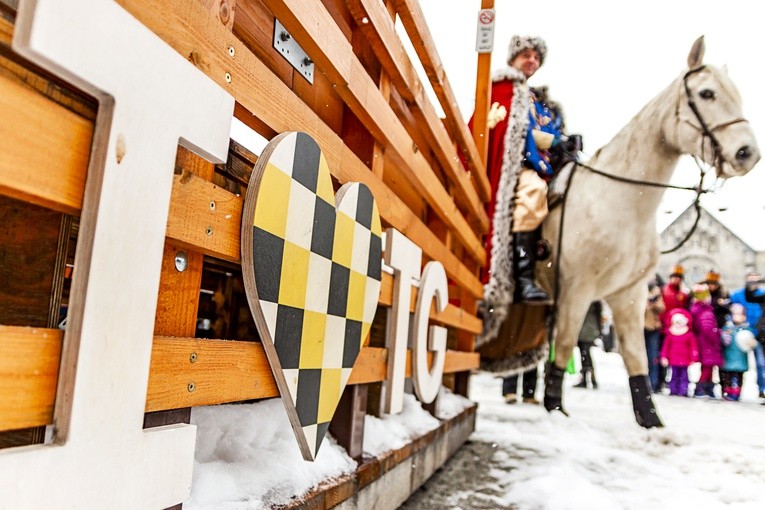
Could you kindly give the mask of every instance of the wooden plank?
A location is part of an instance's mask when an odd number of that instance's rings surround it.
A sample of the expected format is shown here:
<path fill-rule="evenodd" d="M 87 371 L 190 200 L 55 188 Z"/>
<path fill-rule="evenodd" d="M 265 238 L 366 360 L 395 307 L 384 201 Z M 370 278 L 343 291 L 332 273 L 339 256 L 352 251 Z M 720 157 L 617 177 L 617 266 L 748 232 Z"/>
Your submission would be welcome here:
<path fill-rule="evenodd" d="M 50 304 L 57 259 L 57 252 L 61 227 L 61 213 L 0 196 L 0 303 L 0 324 L 37 327 L 50 327 Z"/>
<path fill-rule="evenodd" d="M 93 124 L 63 107 L 54 103 L 35 91 L 12 80 L 6 76 L 0 75 L 0 108 L 4 119 L 0 126 L 0 184 L 0 194 L 69 214 L 77 214 L 81 208 L 93 134 Z"/>
<path fill-rule="evenodd" d="M 367 403 L 368 385 L 346 385 L 330 424 L 329 431 L 339 444 L 344 447 L 349 456 L 356 459 L 361 457 L 363 453 L 364 419 L 366 412 Z"/>
<path fill-rule="evenodd" d="M 491 53 L 479 53 L 477 59 L 476 81 L 475 104 L 475 110 L 473 118 L 473 138 L 480 157 L 484 164 L 486 164 L 488 147 L 488 128 L 487 121 L 489 109 L 490 91 Z M 481 0 L 481 9 L 494 9 L 494 0 Z"/>
<path fill-rule="evenodd" d="M 184 251 L 173 243 L 166 240 L 163 253 L 154 329 L 154 335 L 191 337 L 195 335 L 204 257 L 200 252 L 188 250 Z M 209 180 L 214 174 L 214 165 L 184 148 L 179 146 L 175 166 Z M 176 423 L 190 423 L 191 411 L 189 407 L 170 411 L 164 411 L 146 414 L 144 418 L 144 429 Z M 228 20 L 228 4 L 223 0 L 219 6 L 222 15 Z"/>
<path fill-rule="evenodd" d="M 418 127 L 426 131 L 435 143 L 432 148 L 441 166 L 455 185 L 457 197 L 466 203 L 484 232 L 488 231 L 489 220 L 480 198 L 458 158 L 455 147 L 431 103 L 427 98 L 416 71 L 395 31 L 394 24 L 383 4 L 376 0 L 349 0 L 348 5 L 350 10 L 363 33 L 367 36 L 376 55 L 391 78 L 399 92 L 411 107 L 415 116 L 419 120 Z"/>
<path fill-rule="evenodd" d="M 240 258 L 239 235 L 243 199 L 220 188 L 190 173 L 185 173 L 181 176 L 175 175 L 175 179 L 168 222 L 167 236 L 179 245 L 199 249 L 202 253 L 238 263 Z M 474 315 L 452 305 L 448 305 L 445 311 L 438 314 L 431 313 L 431 317 L 439 324 L 454 327 L 475 334 L 481 332 L 481 321 Z M 383 273 L 379 303 L 384 306 L 390 306 L 392 302 L 392 275 Z M 412 288 L 412 307 L 416 302 L 417 288 Z M 210 202 L 216 202 L 214 211 L 210 207 Z M 207 227 L 212 228 L 212 234 L 207 234 Z"/>
<path fill-rule="evenodd" d="M 463 309 L 452 304 L 448 304 L 446 308 L 443 312 L 437 313 L 433 307 L 431 307 L 430 317 L 433 322 L 441 325 L 448 326 L 473 334 L 477 334 L 481 332 L 482 326 L 482 321 L 472 314 Z M 387 273 L 382 273 L 381 289 L 379 303 L 382 306 L 391 307 L 393 298 L 393 276 Z M 413 313 L 416 305 L 418 289 L 412 286 L 410 311 Z"/>
<path fill-rule="evenodd" d="M 2 16 L 0 16 L 0 44 L 7 46 L 10 46 L 12 42 L 13 32 L 13 24 L 9 20 Z"/>
<path fill-rule="evenodd" d="M 232 30 L 234 23 L 234 16 L 237 0 L 197 0 L 210 11 L 213 16 L 217 17 L 220 22 L 229 30 Z"/>
<path fill-rule="evenodd" d="M 185 170 L 182 175 L 175 175 L 174 180 L 166 236 L 183 246 L 197 250 L 204 254 L 231 261 L 238 261 L 240 256 L 240 244 L 239 233 L 241 222 L 243 199 Z"/>
<path fill-rule="evenodd" d="M 157 0 L 120 0 L 119 3 L 185 57 L 196 51 L 199 61 L 205 63 L 199 68 L 234 95 L 240 105 L 249 112 L 253 112 L 268 126 L 276 132 L 299 130 L 307 132 L 317 140 L 327 158 L 331 173 L 342 183 L 354 181 L 366 183 L 377 200 L 383 220 L 406 235 L 422 248 L 426 255 L 443 263 L 448 275 L 475 297 L 482 297 L 482 285 L 476 276 L 436 238 L 423 222 L 409 211 L 395 194 L 386 186 L 343 144 L 342 139 L 327 126 L 244 45 L 215 20 L 210 21 L 208 12 L 201 6 L 176 0 L 161 2 Z M 227 71 L 232 78 L 231 84 L 224 79 Z M 229 47 L 233 48 L 235 57 L 230 57 Z"/>
<path fill-rule="evenodd" d="M 270 398 L 279 394 L 261 343 L 246 342 L 184 338 L 155 338 L 152 357 L 147 396 L 146 412 L 185 407 L 191 407 L 260 398 Z"/>
<path fill-rule="evenodd" d="M 426 197 L 434 212 L 449 226 L 474 259 L 482 263 L 487 259 L 484 246 L 436 177 L 425 158 L 414 146 L 410 136 L 395 116 L 382 95 L 359 61 L 353 53 L 352 48 L 319 0 L 264 0 L 265 4 L 269 7 L 337 88 L 340 95 L 379 143 L 385 147 L 386 153 L 397 158 L 402 165 L 411 170 L 405 174 L 421 194 Z M 468 203 L 473 216 L 478 217 L 485 212 L 477 199 Z"/>
<path fill-rule="evenodd" d="M 92 134 L 92 125 L 65 109 L 54 104 L 30 90 L 0 77 L 0 104 L 6 101 L 25 115 L 11 117 L 0 128 L 16 135 L 25 132 L 30 123 L 36 126 L 34 136 L 25 133 L 24 144 L 10 144 L 7 137 L 0 137 L 0 149 L 10 156 L 0 161 L 0 193 L 42 204 L 56 210 L 77 213 L 80 209 Z M 328 157 L 333 174 L 342 182 L 361 181 L 370 186 L 378 202 L 383 219 L 419 244 L 428 256 L 443 263 L 449 275 L 476 298 L 482 296 L 482 287 L 479 280 L 427 228 L 380 179 L 373 175 L 327 126 L 306 110 L 286 87 L 274 83 L 275 77 L 237 41 L 231 41 L 239 57 L 242 75 L 250 78 L 237 81 L 249 109 L 263 112 L 268 125 L 275 130 L 301 129 L 309 131 L 318 140 Z M 203 253 L 234 261 L 238 255 L 238 246 L 217 235 L 230 219 L 238 217 L 236 206 L 241 207 L 241 201 L 228 202 L 231 194 L 219 189 L 200 190 L 198 182 L 192 179 L 182 192 L 175 190 L 168 227 L 169 237 L 199 247 Z M 201 230 L 189 230 L 182 236 L 173 230 L 188 224 L 188 218 L 202 219 L 197 214 L 206 209 L 188 206 L 210 198 L 226 209 L 225 213 L 206 214 L 204 218 L 216 221 Z M 27 114 L 38 109 L 42 117 L 31 120 Z M 14 153 L 21 159 L 18 165 L 9 165 Z M 187 27 L 194 19 L 184 19 L 184 23 L 174 26 Z M 176 177 L 175 187 L 185 184 L 182 177 Z M 222 59 L 223 51 L 208 50 Z M 192 41 L 202 45 L 210 44 L 206 37 L 202 42 Z M 195 5 L 191 6 L 181 12 L 194 11 Z M 48 164 L 53 158 L 59 163 L 55 166 Z M 67 132 L 80 135 L 72 137 L 64 136 Z M 208 226 L 212 226 L 212 235 L 208 235 Z M 210 62 L 201 56 L 199 61 Z M 252 75 L 244 69 L 252 69 Z"/>
<path fill-rule="evenodd" d="M 155 337 L 152 355 L 146 406 L 146 412 L 273 397 L 279 395 L 261 343 L 253 342 L 166 337 Z M 0 430 L 46 425 L 52 423 L 58 368 L 61 354 L 62 332 L 58 330 L 0 326 Z M 362 384 L 385 380 L 387 369 L 387 348 L 363 347 L 348 384 Z M 464 353 L 447 350 L 444 373 L 468 371 L 478 367 L 479 353 Z M 411 376 L 411 351 L 407 355 L 407 376 Z"/>
<path fill-rule="evenodd" d="M 446 115 L 446 125 L 452 139 L 456 140 L 458 145 L 466 157 L 471 174 L 484 200 L 489 200 L 490 194 L 490 188 L 485 167 L 459 110 L 455 95 L 447 78 L 421 8 L 416 0 L 396 0 L 396 8 L 403 25 L 424 68 L 433 88 Z"/>
<path fill-rule="evenodd" d="M 5 326 L 0 325 L 0 431 L 45 425 L 52 422 L 63 333 L 61 330 Z"/>

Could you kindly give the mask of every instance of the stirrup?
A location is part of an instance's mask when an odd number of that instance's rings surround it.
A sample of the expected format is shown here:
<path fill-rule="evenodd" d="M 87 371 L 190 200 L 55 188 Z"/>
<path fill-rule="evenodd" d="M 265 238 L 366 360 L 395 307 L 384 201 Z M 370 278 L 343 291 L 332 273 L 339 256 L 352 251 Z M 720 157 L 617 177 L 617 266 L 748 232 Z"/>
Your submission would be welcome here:
<path fill-rule="evenodd" d="M 520 281 L 516 284 L 518 287 L 518 292 L 517 294 L 518 298 L 517 303 L 532 305 L 544 305 L 551 304 L 551 299 L 547 292 L 532 283 L 525 286 L 520 285 Z"/>

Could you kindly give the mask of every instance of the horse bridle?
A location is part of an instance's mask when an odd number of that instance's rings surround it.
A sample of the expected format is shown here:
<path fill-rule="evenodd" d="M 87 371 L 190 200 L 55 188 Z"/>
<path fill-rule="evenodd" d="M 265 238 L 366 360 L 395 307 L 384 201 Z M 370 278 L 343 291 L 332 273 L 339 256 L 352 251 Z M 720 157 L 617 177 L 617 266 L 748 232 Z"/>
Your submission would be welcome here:
<path fill-rule="evenodd" d="M 689 187 L 653 182 L 619 176 L 600 170 L 578 161 L 573 161 L 575 166 L 581 167 L 601 176 L 624 183 L 669 189 L 677 189 L 697 192 L 693 205 L 696 213 L 696 218 L 689 231 L 673 248 L 661 251 L 661 254 L 668 254 L 676 251 L 688 241 L 695 231 L 700 220 L 701 212 L 700 199 L 701 195 L 710 191 L 702 187 L 704 171 L 696 157 L 693 157 L 701 173 L 698 187 Z M 741 122 L 749 122 L 744 118 L 737 118 L 720 124 L 710 129 L 701 114 L 690 90 L 687 78 L 703 70 L 707 67 L 703 65 L 687 71 L 683 78 L 683 82 L 687 103 L 699 123 L 700 127 L 687 120 L 684 121 L 702 133 L 701 146 L 702 159 L 704 154 L 704 140 L 708 137 L 714 151 L 714 166 L 718 169 L 722 169 L 722 164 L 726 162 L 730 165 L 722 153 L 721 144 L 713 132 Z M 568 192 L 575 173 L 573 170 L 569 175 L 567 184 L 563 194 L 560 223 L 558 235 L 558 256 L 556 257 L 552 311 L 548 319 L 548 343 L 552 344 L 554 327 L 557 322 L 557 312 L 559 296 L 560 261 L 562 257 L 562 238 L 565 215 L 565 208 Z M 678 99 L 676 109 L 676 117 L 679 125 L 680 121 L 680 103 Z"/>
<path fill-rule="evenodd" d="M 714 153 L 714 167 L 720 171 L 724 162 L 732 166 L 723 155 L 721 145 L 714 133 L 716 131 L 741 122 L 748 122 L 745 118 L 741 117 L 720 124 L 710 129 L 700 112 L 691 92 L 688 83 L 689 77 L 704 70 L 706 66 L 703 65 L 687 71 L 683 78 L 683 83 L 686 96 L 686 102 L 699 123 L 700 127 L 686 120 L 687 123 L 702 133 L 701 146 L 701 153 L 703 159 L 704 147 L 704 140 L 708 138 L 712 146 Z M 676 111 L 678 122 L 680 121 L 679 102 Z M 697 159 L 697 165 L 699 164 Z"/>

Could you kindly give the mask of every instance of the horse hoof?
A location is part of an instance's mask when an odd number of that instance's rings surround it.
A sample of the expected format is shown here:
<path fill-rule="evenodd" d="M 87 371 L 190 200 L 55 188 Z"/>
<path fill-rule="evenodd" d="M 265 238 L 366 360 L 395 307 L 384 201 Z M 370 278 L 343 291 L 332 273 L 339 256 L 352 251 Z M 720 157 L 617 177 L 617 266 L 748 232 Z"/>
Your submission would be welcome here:
<path fill-rule="evenodd" d="M 648 378 L 645 376 L 633 376 L 629 378 L 629 382 L 633 403 L 633 409 L 637 423 L 642 427 L 647 428 L 658 428 L 663 427 L 663 423 L 659 417 L 654 405 L 651 394 Z"/>
<path fill-rule="evenodd" d="M 639 425 L 644 428 L 648 429 L 653 428 L 663 428 L 664 424 L 662 422 L 656 415 L 654 420 L 641 420 L 636 414 L 636 419 Z"/>
<path fill-rule="evenodd" d="M 558 402 L 559 403 L 552 403 L 545 401 L 544 406 L 548 413 L 559 412 L 568 418 L 570 416 L 568 412 L 563 408 L 562 403 Z"/>

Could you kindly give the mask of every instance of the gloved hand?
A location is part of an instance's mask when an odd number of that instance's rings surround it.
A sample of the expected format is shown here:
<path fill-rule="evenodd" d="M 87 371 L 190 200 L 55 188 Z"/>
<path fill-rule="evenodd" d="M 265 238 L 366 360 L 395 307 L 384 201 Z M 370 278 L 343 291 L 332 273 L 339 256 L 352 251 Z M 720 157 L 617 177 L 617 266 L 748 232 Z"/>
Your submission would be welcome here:
<path fill-rule="evenodd" d="M 583 150 L 583 140 L 582 135 L 578 134 L 568 135 L 568 143 L 572 152 L 577 152 Z"/>
<path fill-rule="evenodd" d="M 555 160 L 570 161 L 575 161 L 577 158 L 577 152 L 582 148 L 580 147 L 581 141 L 581 136 L 577 135 L 558 139 L 556 139 L 551 148 L 550 151 Z"/>

